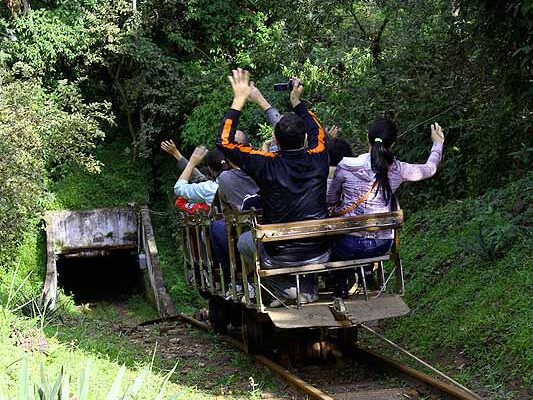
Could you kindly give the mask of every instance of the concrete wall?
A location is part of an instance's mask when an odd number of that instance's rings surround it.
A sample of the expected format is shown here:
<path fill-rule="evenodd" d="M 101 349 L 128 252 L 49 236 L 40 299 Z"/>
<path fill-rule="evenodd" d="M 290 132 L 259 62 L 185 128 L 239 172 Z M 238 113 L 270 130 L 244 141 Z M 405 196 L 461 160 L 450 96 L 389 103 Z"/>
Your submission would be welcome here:
<path fill-rule="evenodd" d="M 54 254 L 61 254 L 91 250 L 133 247 L 137 246 L 137 220 L 135 211 L 130 208 L 110 208 L 84 211 L 61 211 L 47 212 L 45 216 L 48 235 L 53 237 Z"/>

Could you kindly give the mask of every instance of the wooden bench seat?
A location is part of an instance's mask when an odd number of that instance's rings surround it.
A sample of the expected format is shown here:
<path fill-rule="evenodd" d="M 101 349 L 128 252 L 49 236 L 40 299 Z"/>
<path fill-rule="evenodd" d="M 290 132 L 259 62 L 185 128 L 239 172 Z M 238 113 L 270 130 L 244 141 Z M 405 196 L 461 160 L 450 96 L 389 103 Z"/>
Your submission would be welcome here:
<path fill-rule="evenodd" d="M 370 232 L 400 228 L 403 222 L 403 210 L 398 210 L 393 212 L 349 217 L 344 217 L 330 218 L 319 220 L 309 220 L 286 223 L 272 224 L 258 224 L 254 227 L 255 239 L 261 242 L 270 242 L 329 236 L 365 231 Z"/>
<path fill-rule="evenodd" d="M 329 262 L 321 264 L 311 264 L 294 267 L 289 267 L 270 269 L 263 269 L 259 270 L 259 277 L 270 277 L 280 275 L 300 275 L 308 273 L 315 273 L 346 269 L 377 262 L 390 260 L 390 255 L 387 254 L 382 256 L 370 258 L 345 261 Z"/>
<path fill-rule="evenodd" d="M 274 325 L 278 328 L 283 329 L 327 327 L 343 327 L 356 325 L 360 323 L 368 322 L 397 317 L 405 315 L 410 311 L 407 305 L 400 296 L 392 294 L 384 294 L 380 297 L 372 297 L 367 301 L 355 299 L 347 299 L 344 301 L 347 311 L 350 315 L 352 321 L 348 322 L 335 320 L 334 316 L 328 308 L 328 304 L 319 302 L 303 305 L 301 309 L 291 308 L 266 308 L 265 311 L 269 316 Z"/>

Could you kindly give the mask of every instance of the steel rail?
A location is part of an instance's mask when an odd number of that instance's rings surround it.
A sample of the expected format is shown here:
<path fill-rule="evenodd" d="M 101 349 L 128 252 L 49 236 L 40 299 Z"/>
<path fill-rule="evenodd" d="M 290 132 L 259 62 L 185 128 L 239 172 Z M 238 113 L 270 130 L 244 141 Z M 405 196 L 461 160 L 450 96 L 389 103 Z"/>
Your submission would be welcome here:
<path fill-rule="evenodd" d="M 408 366 L 401 364 L 386 356 L 377 353 L 365 347 L 358 345 L 354 345 L 354 354 L 361 359 L 365 359 L 369 362 L 380 364 L 384 368 L 399 372 L 412 378 L 414 384 L 421 383 L 425 386 L 454 399 L 461 400 L 479 400 L 482 398 L 477 395 L 472 395 L 442 381 Z"/>
<path fill-rule="evenodd" d="M 253 355 L 255 359 L 258 363 L 262 364 L 281 377 L 290 384 L 308 395 L 310 399 L 321 400 L 334 400 L 334 399 L 317 388 L 307 383 L 293 374 L 289 371 L 266 357 L 259 355 Z M 209 331 L 211 330 L 210 326 L 191 317 L 184 314 L 178 314 L 175 316 L 205 331 Z M 244 344 L 233 338 L 227 335 L 223 335 L 224 339 L 245 353 L 246 351 Z"/>
<path fill-rule="evenodd" d="M 438 375 L 453 385 L 447 384 L 417 370 L 403 365 L 385 356 L 380 355 L 369 350 L 356 345 L 356 349 L 367 353 L 375 359 L 377 359 L 386 364 L 399 370 L 416 379 L 426 383 L 458 398 L 462 400 L 481 400 L 481 397 L 460 383 L 440 371 L 426 362 L 385 337 L 366 325 L 362 323 L 358 325 L 409 357 Z"/>
<path fill-rule="evenodd" d="M 356 354 L 367 360 L 376 362 L 386 368 L 398 371 L 403 374 L 424 385 L 459 400 L 481 400 L 482 398 L 478 395 L 434 368 L 370 328 L 363 324 L 358 325 L 379 337 L 392 346 L 412 357 L 430 369 L 453 383 L 453 385 L 442 381 L 415 369 L 399 363 L 389 357 L 377 353 L 369 349 L 356 344 L 353 347 Z M 256 361 L 265 366 L 282 378 L 289 384 L 307 394 L 310 399 L 321 400 L 334 400 L 334 398 L 328 395 L 317 388 L 309 384 L 286 369 L 264 356 L 260 355 L 253 355 Z M 156 319 L 144 322 L 138 326 L 163 322 L 181 320 L 190 324 L 200 329 L 208 332 L 212 330 L 209 324 L 201 322 L 194 318 L 184 314 L 179 313 L 170 317 Z M 241 342 L 227 335 L 222 335 L 222 338 L 243 352 L 247 353 L 244 343 Z"/>

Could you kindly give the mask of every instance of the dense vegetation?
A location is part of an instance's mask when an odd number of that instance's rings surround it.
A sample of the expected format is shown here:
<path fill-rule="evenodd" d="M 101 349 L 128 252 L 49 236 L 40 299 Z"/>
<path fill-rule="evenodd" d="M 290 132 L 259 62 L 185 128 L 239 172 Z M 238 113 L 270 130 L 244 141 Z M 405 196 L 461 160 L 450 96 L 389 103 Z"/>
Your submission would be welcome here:
<path fill-rule="evenodd" d="M 470 376 L 484 375 L 482 365 L 497 365 L 494 379 L 531 385 L 531 376 L 521 376 L 519 369 L 531 369 L 531 350 L 527 346 L 531 301 L 523 297 L 531 280 L 531 168 L 533 161 L 533 41 L 533 0 L 361 0 L 300 0 L 292 2 L 272 0 L 107 1 L 89 0 L 7 0 L 0 5 L 0 251 L 0 300 L 7 301 L 10 287 L 25 282 L 27 295 L 39 293 L 43 259 L 40 217 L 46 209 L 96 207 L 140 202 L 166 212 L 171 204 L 172 164 L 159 155 L 158 142 L 171 136 L 186 150 L 198 144 L 212 144 L 217 125 L 230 101 L 226 74 L 235 66 L 247 67 L 263 92 L 281 110 L 289 109 L 286 97 L 272 91 L 272 85 L 296 74 L 304 81 L 306 97 L 324 124 L 341 126 L 341 134 L 359 151 L 365 148 L 365 129 L 371 120 L 384 114 L 394 119 L 404 134 L 396 147 L 398 156 L 409 161 L 423 161 L 429 147 L 429 124 L 437 119 L 447 134 L 444 162 L 436 179 L 402 189 L 401 202 L 409 212 L 420 211 L 407 223 L 406 252 L 413 276 L 411 302 L 420 305 L 414 318 L 393 327 L 396 336 L 430 354 L 440 343 L 455 351 L 463 351 L 473 361 Z M 185 288 L 173 263 L 172 218 L 155 215 L 170 292 L 182 306 L 197 301 Z M 247 107 L 241 125 L 257 142 L 269 131 L 259 110 Z M 426 317 L 435 324 L 416 340 L 408 332 L 418 330 Z M 487 314 L 505 291 L 510 293 L 497 313 Z M 464 313 L 457 312 L 466 299 L 479 299 Z M 431 308 L 437 298 L 451 298 L 455 301 Z M 476 348 L 482 340 L 490 346 L 486 353 Z M 457 292 L 458 282 L 470 282 Z M 442 322 L 453 316 L 455 323 Z"/>
<path fill-rule="evenodd" d="M 450 371 L 469 381 L 483 381 L 483 393 L 498 399 L 513 398 L 508 387 L 512 384 L 517 399 L 530 397 L 527 391 L 533 385 L 533 350 L 531 346 L 531 322 L 533 318 L 533 303 L 530 291 L 533 281 L 533 244 L 531 232 L 533 208 L 525 206 L 533 202 L 533 173 L 498 190 L 491 190 L 482 197 L 452 201 L 442 207 L 420 211 L 412 215 L 402 235 L 404 239 L 402 253 L 406 267 L 406 278 L 409 282 L 407 300 L 414 309 L 409 319 L 393 321 L 388 332 L 404 343 L 436 359 Z"/>

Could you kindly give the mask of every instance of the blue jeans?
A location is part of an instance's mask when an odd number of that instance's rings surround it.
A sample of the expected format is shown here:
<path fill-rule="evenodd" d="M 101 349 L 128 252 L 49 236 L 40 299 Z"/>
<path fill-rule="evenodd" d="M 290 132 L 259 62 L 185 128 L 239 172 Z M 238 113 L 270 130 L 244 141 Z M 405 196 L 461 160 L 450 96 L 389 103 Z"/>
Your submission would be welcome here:
<path fill-rule="evenodd" d="M 393 243 L 393 239 L 380 239 L 364 238 L 347 235 L 342 235 L 334 240 L 332 244 L 332 254 L 331 261 L 343 261 L 376 257 L 384 254 L 391 249 Z M 348 293 L 347 280 L 348 273 L 345 269 L 334 273 L 335 285 L 334 295 L 338 297 L 346 297 Z M 365 279 L 371 279 L 371 270 L 367 271 L 365 268 Z"/>
<path fill-rule="evenodd" d="M 212 255 L 215 261 L 219 263 L 223 273 L 226 289 L 230 281 L 230 271 L 229 248 L 227 236 L 226 225 L 224 220 L 214 220 L 210 226 L 210 237 L 212 248 Z"/>
<path fill-rule="evenodd" d="M 391 249 L 393 241 L 392 239 L 380 239 L 364 238 L 347 235 L 343 235 L 332 242 L 332 256 L 331 261 L 342 261 L 376 257 L 384 254 Z"/>

